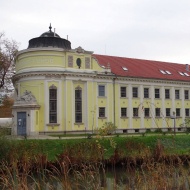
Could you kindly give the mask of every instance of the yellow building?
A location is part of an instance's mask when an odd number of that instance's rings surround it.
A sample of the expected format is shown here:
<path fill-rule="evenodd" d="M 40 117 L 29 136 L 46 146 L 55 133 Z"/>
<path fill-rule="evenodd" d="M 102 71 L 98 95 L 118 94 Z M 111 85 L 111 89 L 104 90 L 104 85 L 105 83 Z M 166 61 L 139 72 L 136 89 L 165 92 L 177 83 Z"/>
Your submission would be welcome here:
<path fill-rule="evenodd" d="M 175 122 L 176 130 L 181 130 L 181 125 L 187 117 L 190 117 L 190 75 L 188 65 L 135 59 L 93 54 L 93 51 L 87 51 L 80 47 L 72 50 L 71 43 L 66 39 L 61 38 L 58 34 L 52 32 L 50 24 L 49 31 L 44 33 L 39 37 L 30 40 L 28 48 L 18 52 L 16 59 L 16 73 L 13 80 L 17 97 L 13 106 L 14 124 L 13 131 L 15 135 L 34 135 L 52 133 L 76 133 L 93 132 L 100 127 L 106 122 L 113 122 L 117 128 L 117 132 L 122 133 L 145 132 L 147 128 L 153 130 L 160 128 L 163 130 L 173 129 L 174 122 L 171 118 L 175 112 Z"/>

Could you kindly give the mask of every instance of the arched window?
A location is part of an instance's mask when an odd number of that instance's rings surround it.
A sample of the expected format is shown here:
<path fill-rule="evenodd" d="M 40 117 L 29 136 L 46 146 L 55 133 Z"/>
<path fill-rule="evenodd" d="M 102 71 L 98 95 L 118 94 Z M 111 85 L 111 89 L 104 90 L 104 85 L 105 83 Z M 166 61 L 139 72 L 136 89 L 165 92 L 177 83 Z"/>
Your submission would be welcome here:
<path fill-rule="evenodd" d="M 78 86 L 75 90 L 75 122 L 78 123 L 82 123 L 82 89 L 79 87 Z"/>
<path fill-rule="evenodd" d="M 57 123 L 57 90 L 56 86 L 52 85 L 51 87 L 50 85 L 49 92 L 49 123 Z"/>

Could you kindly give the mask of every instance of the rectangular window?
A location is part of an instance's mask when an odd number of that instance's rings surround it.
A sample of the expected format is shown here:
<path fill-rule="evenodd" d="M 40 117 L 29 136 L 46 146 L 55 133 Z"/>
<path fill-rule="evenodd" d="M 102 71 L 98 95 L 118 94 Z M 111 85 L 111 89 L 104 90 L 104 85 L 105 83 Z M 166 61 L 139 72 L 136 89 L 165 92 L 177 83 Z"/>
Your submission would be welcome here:
<path fill-rule="evenodd" d="M 165 99 L 170 99 L 170 90 L 169 89 L 165 89 Z"/>
<path fill-rule="evenodd" d="M 122 97 L 126 97 L 126 87 L 121 87 L 120 90 L 120 96 Z"/>
<path fill-rule="evenodd" d="M 57 89 L 49 89 L 49 123 L 57 123 Z"/>
<path fill-rule="evenodd" d="M 80 89 L 76 89 L 75 92 L 75 122 L 78 123 L 82 123 L 82 90 Z"/>
<path fill-rule="evenodd" d="M 180 99 L 180 91 L 179 90 L 175 90 L 175 99 Z"/>
<path fill-rule="evenodd" d="M 190 116 L 190 110 L 189 112 L 190 109 L 186 108 L 185 111 L 185 116 L 188 117 Z"/>
<path fill-rule="evenodd" d="M 180 117 L 180 108 L 176 108 L 176 116 L 179 117 Z"/>
<path fill-rule="evenodd" d="M 105 117 L 105 107 L 99 107 L 99 117 Z"/>
<path fill-rule="evenodd" d="M 155 108 L 155 115 L 156 117 L 160 117 L 160 108 Z"/>
<path fill-rule="evenodd" d="M 136 87 L 134 87 L 132 88 L 133 92 L 133 98 L 137 98 L 138 96 L 138 88 Z"/>
<path fill-rule="evenodd" d="M 148 108 L 144 108 L 144 116 L 146 117 L 150 117 L 150 109 Z"/>
<path fill-rule="evenodd" d="M 133 108 L 133 117 L 138 117 L 138 108 Z"/>
<path fill-rule="evenodd" d="M 144 98 L 149 98 L 149 88 L 144 88 Z"/>
<path fill-rule="evenodd" d="M 189 91 L 187 90 L 184 91 L 184 95 L 185 97 L 184 96 L 185 100 L 188 100 L 189 98 Z"/>
<path fill-rule="evenodd" d="M 170 108 L 166 108 L 166 117 L 170 117 L 171 116 L 170 112 Z"/>
<path fill-rule="evenodd" d="M 127 108 L 121 108 L 121 117 L 127 117 Z"/>
<path fill-rule="evenodd" d="M 155 98 L 160 98 L 160 89 L 155 89 Z"/>
<path fill-rule="evenodd" d="M 98 95 L 101 96 L 105 96 L 105 86 L 103 85 L 99 85 L 98 88 Z"/>

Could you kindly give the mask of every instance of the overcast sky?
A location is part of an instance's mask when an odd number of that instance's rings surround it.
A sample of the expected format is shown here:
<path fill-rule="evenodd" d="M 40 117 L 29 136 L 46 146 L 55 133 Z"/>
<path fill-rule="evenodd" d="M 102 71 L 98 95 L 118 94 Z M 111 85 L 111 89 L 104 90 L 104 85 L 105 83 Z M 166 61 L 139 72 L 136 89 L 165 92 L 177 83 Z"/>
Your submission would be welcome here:
<path fill-rule="evenodd" d="M 108 55 L 144 59 L 190 64 L 190 0 L 0 0 L 0 32 L 5 32 L 7 38 L 14 39 L 21 44 L 19 50 L 27 48 L 29 39 L 37 37 L 49 30 L 49 24 L 52 23 L 52 28 L 56 28 L 56 33 L 63 38 L 67 38 L 67 34 L 73 48 L 81 46 L 86 50 L 92 51 L 97 54 L 104 54 Z"/>

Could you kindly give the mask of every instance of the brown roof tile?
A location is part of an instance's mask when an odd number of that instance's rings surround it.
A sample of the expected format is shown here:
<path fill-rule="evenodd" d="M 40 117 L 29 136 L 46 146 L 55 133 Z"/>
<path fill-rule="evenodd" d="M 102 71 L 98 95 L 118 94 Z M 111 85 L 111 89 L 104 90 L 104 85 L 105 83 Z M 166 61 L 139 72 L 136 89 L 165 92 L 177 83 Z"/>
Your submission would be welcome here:
<path fill-rule="evenodd" d="M 187 73 L 190 75 L 190 72 L 186 70 L 186 66 L 185 64 L 181 64 L 165 62 L 158 61 L 144 60 L 131 58 L 117 57 L 113 56 L 101 55 L 93 54 L 93 57 L 97 60 L 99 64 L 106 67 L 110 64 L 111 72 L 118 76 L 130 77 L 145 78 L 159 79 L 170 80 L 190 81 L 190 76 L 182 76 L 178 73 L 180 72 Z M 168 71 L 172 74 L 163 74 L 159 71 L 161 70 L 166 71 Z M 127 71 L 123 70 L 122 66 L 123 67 L 125 67 L 128 69 Z"/>

